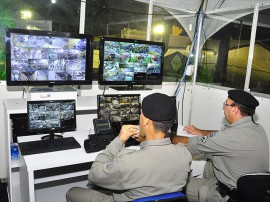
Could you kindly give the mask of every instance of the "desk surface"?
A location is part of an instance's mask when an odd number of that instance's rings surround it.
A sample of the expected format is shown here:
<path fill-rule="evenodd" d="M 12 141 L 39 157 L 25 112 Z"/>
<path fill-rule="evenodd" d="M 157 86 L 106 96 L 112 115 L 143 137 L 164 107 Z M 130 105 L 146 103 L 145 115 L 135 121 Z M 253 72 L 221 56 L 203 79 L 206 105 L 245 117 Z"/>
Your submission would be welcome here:
<path fill-rule="evenodd" d="M 84 140 L 88 138 L 89 131 L 74 131 L 74 132 L 70 132 L 64 133 L 64 137 L 74 136 L 76 140 L 80 143 L 81 147 L 81 148 L 66 150 L 53 152 L 43 153 L 31 155 L 24 155 L 23 157 L 25 162 L 27 166 L 27 170 L 30 171 L 39 170 L 58 167 L 78 164 L 88 162 L 93 162 L 98 154 L 102 151 L 90 153 L 86 153 L 84 147 Z M 45 135 L 34 135 L 30 136 L 26 136 L 18 137 L 18 141 L 20 142 L 24 142 L 38 140 Z M 136 146 L 132 146 L 131 149 L 137 149 L 140 147 Z"/>
<path fill-rule="evenodd" d="M 27 155 L 23 156 L 24 160 L 27 165 L 27 170 L 30 171 L 52 168 L 71 165 L 94 161 L 96 157 L 101 151 L 92 153 L 86 153 L 83 144 L 84 146 L 84 140 L 88 138 L 89 131 L 74 131 L 72 132 L 68 132 L 64 133 L 64 137 L 74 136 L 76 140 L 80 143 L 81 147 L 76 149 L 66 150 L 61 151 L 44 153 L 32 155 Z M 40 140 L 40 138 L 44 135 L 34 135 L 30 136 L 24 136 L 18 137 L 18 141 L 21 142 L 25 142 L 29 141 Z M 179 125 L 178 130 L 178 134 L 186 136 L 190 136 L 190 135 L 183 131 L 183 126 Z M 139 149 L 139 146 L 131 146 L 133 147 L 128 147 L 131 149 Z"/>
<path fill-rule="evenodd" d="M 198 135 L 196 135 L 188 134 L 187 132 L 183 130 L 184 126 L 180 125 L 178 125 L 177 134 L 177 135 L 181 136 L 190 137 L 194 137 Z"/>
<path fill-rule="evenodd" d="M 40 153 L 41 154 L 27 155 L 23 156 L 24 159 L 27 166 L 27 170 L 39 170 L 44 169 L 64 166 L 77 164 L 94 161 L 96 157 L 96 155 L 100 152 L 90 153 L 86 153 L 84 149 L 84 140 L 87 139 L 88 131 L 74 131 L 76 132 L 72 132 L 64 133 L 63 136 L 65 137 L 74 136 L 76 140 L 80 143 L 81 147 L 81 148 L 66 150 L 54 152 Z M 39 140 L 43 135 L 33 135 L 31 136 L 26 136 L 18 137 L 18 141 L 21 142 L 26 142 L 30 141 Z"/>

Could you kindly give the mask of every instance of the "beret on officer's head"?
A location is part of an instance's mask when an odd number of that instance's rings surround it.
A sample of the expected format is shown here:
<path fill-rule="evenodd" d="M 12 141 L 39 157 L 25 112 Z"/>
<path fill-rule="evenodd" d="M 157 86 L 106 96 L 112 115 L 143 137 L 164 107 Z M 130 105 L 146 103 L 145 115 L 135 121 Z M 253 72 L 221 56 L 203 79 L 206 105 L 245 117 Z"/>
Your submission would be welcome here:
<path fill-rule="evenodd" d="M 177 113 L 176 104 L 174 99 L 164 94 L 159 93 L 155 93 L 147 96 L 143 99 L 142 104 L 142 113 L 143 113 L 145 117 L 149 118 L 149 119 L 157 122 L 168 121 L 169 121 L 175 118 Z"/>
<path fill-rule="evenodd" d="M 228 93 L 228 98 L 229 98 L 234 101 L 244 106 L 252 108 L 256 108 L 259 104 L 258 100 L 252 95 L 249 93 L 245 91 L 241 90 L 229 90 Z"/>

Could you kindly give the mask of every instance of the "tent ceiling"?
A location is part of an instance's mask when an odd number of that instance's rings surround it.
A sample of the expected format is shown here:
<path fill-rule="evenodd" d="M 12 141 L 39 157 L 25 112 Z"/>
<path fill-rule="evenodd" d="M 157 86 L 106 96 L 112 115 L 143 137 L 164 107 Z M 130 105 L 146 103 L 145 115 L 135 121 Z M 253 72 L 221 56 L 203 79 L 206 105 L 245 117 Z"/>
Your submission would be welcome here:
<path fill-rule="evenodd" d="M 241 19 L 241 21 L 246 20 L 250 24 L 252 23 L 252 19 L 250 15 L 253 13 L 255 5 L 258 3 L 261 10 L 265 9 L 270 7 L 270 0 L 203 0 L 165 0 L 167 1 L 159 0 L 153 0 L 154 5 L 158 5 L 166 8 L 178 20 L 185 30 L 191 39 L 194 35 L 195 29 L 190 30 L 189 27 L 195 27 L 196 25 L 197 16 L 191 17 L 183 17 L 183 15 L 179 16 L 178 13 L 180 10 L 181 12 L 185 11 L 187 16 L 198 12 L 203 1 L 204 3 L 204 27 L 203 25 L 204 33 L 203 40 L 206 40 L 223 27 L 231 22 Z M 260 18 L 261 25 L 270 26 L 269 17 L 270 12 L 262 12 L 261 19 Z M 148 0 L 144 2 L 149 2 Z"/>
<path fill-rule="evenodd" d="M 204 0 L 207 2 L 206 13 L 222 12 L 226 11 L 235 10 L 240 10 L 248 8 L 254 8 L 255 4 L 258 3 L 262 6 L 270 5 L 270 1 L 268 0 Z M 161 0 L 153 0 L 154 5 L 164 6 L 165 7 L 173 9 L 182 10 L 193 13 L 198 11 L 201 4 L 202 0 L 165 0 L 167 1 Z M 149 0 L 138 0 L 137 1 L 149 3 Z"/>

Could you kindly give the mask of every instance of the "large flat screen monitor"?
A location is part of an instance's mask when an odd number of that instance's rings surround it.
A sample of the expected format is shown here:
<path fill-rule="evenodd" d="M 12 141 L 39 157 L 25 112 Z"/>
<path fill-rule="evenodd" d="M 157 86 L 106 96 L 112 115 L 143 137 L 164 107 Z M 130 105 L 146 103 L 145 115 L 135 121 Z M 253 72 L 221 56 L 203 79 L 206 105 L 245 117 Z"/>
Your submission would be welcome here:
<path fill-rule="evenodd" d="M 76 130 L 76 100 L 44 100 L 42 101 L 27 101 L 27 112 L 28 128 L 28 132 L 47 133 L 51 134 L 48 136 L 44 136 L 44 139 L 48 138 L 52 139 L 56 137 L 61 137 L 59 136 L 54 136 L 54 132 L 64 132 L 69 131 Z"/>
<path fill-rule="evenodd" d="M 12 86 L 32 86 L 43 85 L 47 86 L 62 85 L 81 85 L 85 84 L 87 85 L 92 84 L 93 47 L 93 36 L 89 35 L 70 33 L 43 31 L 14 29 L 8 29 L 6 32 L 6 75 L 7 85 Z"/>
<path fill-rule="evenodd" d="M 110 119 L 111 123 L 118 133 L 120 129 L 120 127 L 124 124 L 139 124 L 140 111 L 141 107 L 141 98 L 140 94 L 108 94 L 106 95 L 97 95 L 98 119 L 99 118 L 106 119 Z"/>
<path fill-rule="evenodd" d="M 164 49 L 165 46 L 164 43 L 158 42 L 137 40 L 117 38 L 107 37 L 102 37 L 100 40 L 100 57 L 99 80 L 99 84 L 104 85 L 125 85 L 129 86 L 138 85 L 158 85 L 162 84 L 163 71 Z"/>

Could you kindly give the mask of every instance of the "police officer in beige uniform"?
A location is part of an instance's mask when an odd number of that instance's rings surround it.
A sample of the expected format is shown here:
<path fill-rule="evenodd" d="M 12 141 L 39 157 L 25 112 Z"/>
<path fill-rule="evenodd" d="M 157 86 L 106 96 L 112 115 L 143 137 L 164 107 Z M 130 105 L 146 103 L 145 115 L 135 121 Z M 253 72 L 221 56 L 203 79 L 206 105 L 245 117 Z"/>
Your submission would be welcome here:
<path fill-rule="evenodd" d="M 91 189 L 76 187 L 70 189 L 67 193 L 66 197 L 68 202 L 95 202 L 100 201 L 104 202 L 119 201 L 131 201 L 137 198 L 177 191 L 181 191 L 185 185 L 190 171 L 190 166 L 192 159 L 191 155 L 187 148 L 182 144 L 176 145 L 172 144 L 170 138 L 165 138 L 172 123 L 175 119 L 177 113 L 175 101 L 167 95 L 159 93 L 154 93 L 144 98 L 142 102 L 142 109 L 140 117 L 140 131 L 138 131 L 138 127 L 134 125 L 123 125 L 119 134 L 106 148 L 103 152 L 98 155 L 90 170 L 89 177 L 89 182 L 104 188 L 102 189 Z M 131 136 L 140 140 L 140 150 L 125 149 L 124 145 L 126 141 Z"/>
<path fill-rule="evenodd" d="M 228 97 L 223 104 L 224 115 L 228 123 L 221 131 L 200 130 L 194 126 L 185 126 L 184 129 L 189 133 L 199 135 L 191 138 L 183 137 L 178 137 L 172 138 L 172 142 L 175 143 L 182 142 L 186 144 L 191 154 L 207 154 L 210 159 L 205 166 L 203 178 L 190 178 L 187 184 L 187 197 L 189 201 L 212 202 L 220 202 L 227 201 L 234 193 L 238 178 L 244 174 L 258 172 L 268 172 L 269 168 L 269 149 L 268 140 L 265 131 L 262 126 L 254 122 L 253 117 L 255 110 L 259 103 L 251 94 L 241 90 L 230 90 L 228 93 Z"/>

